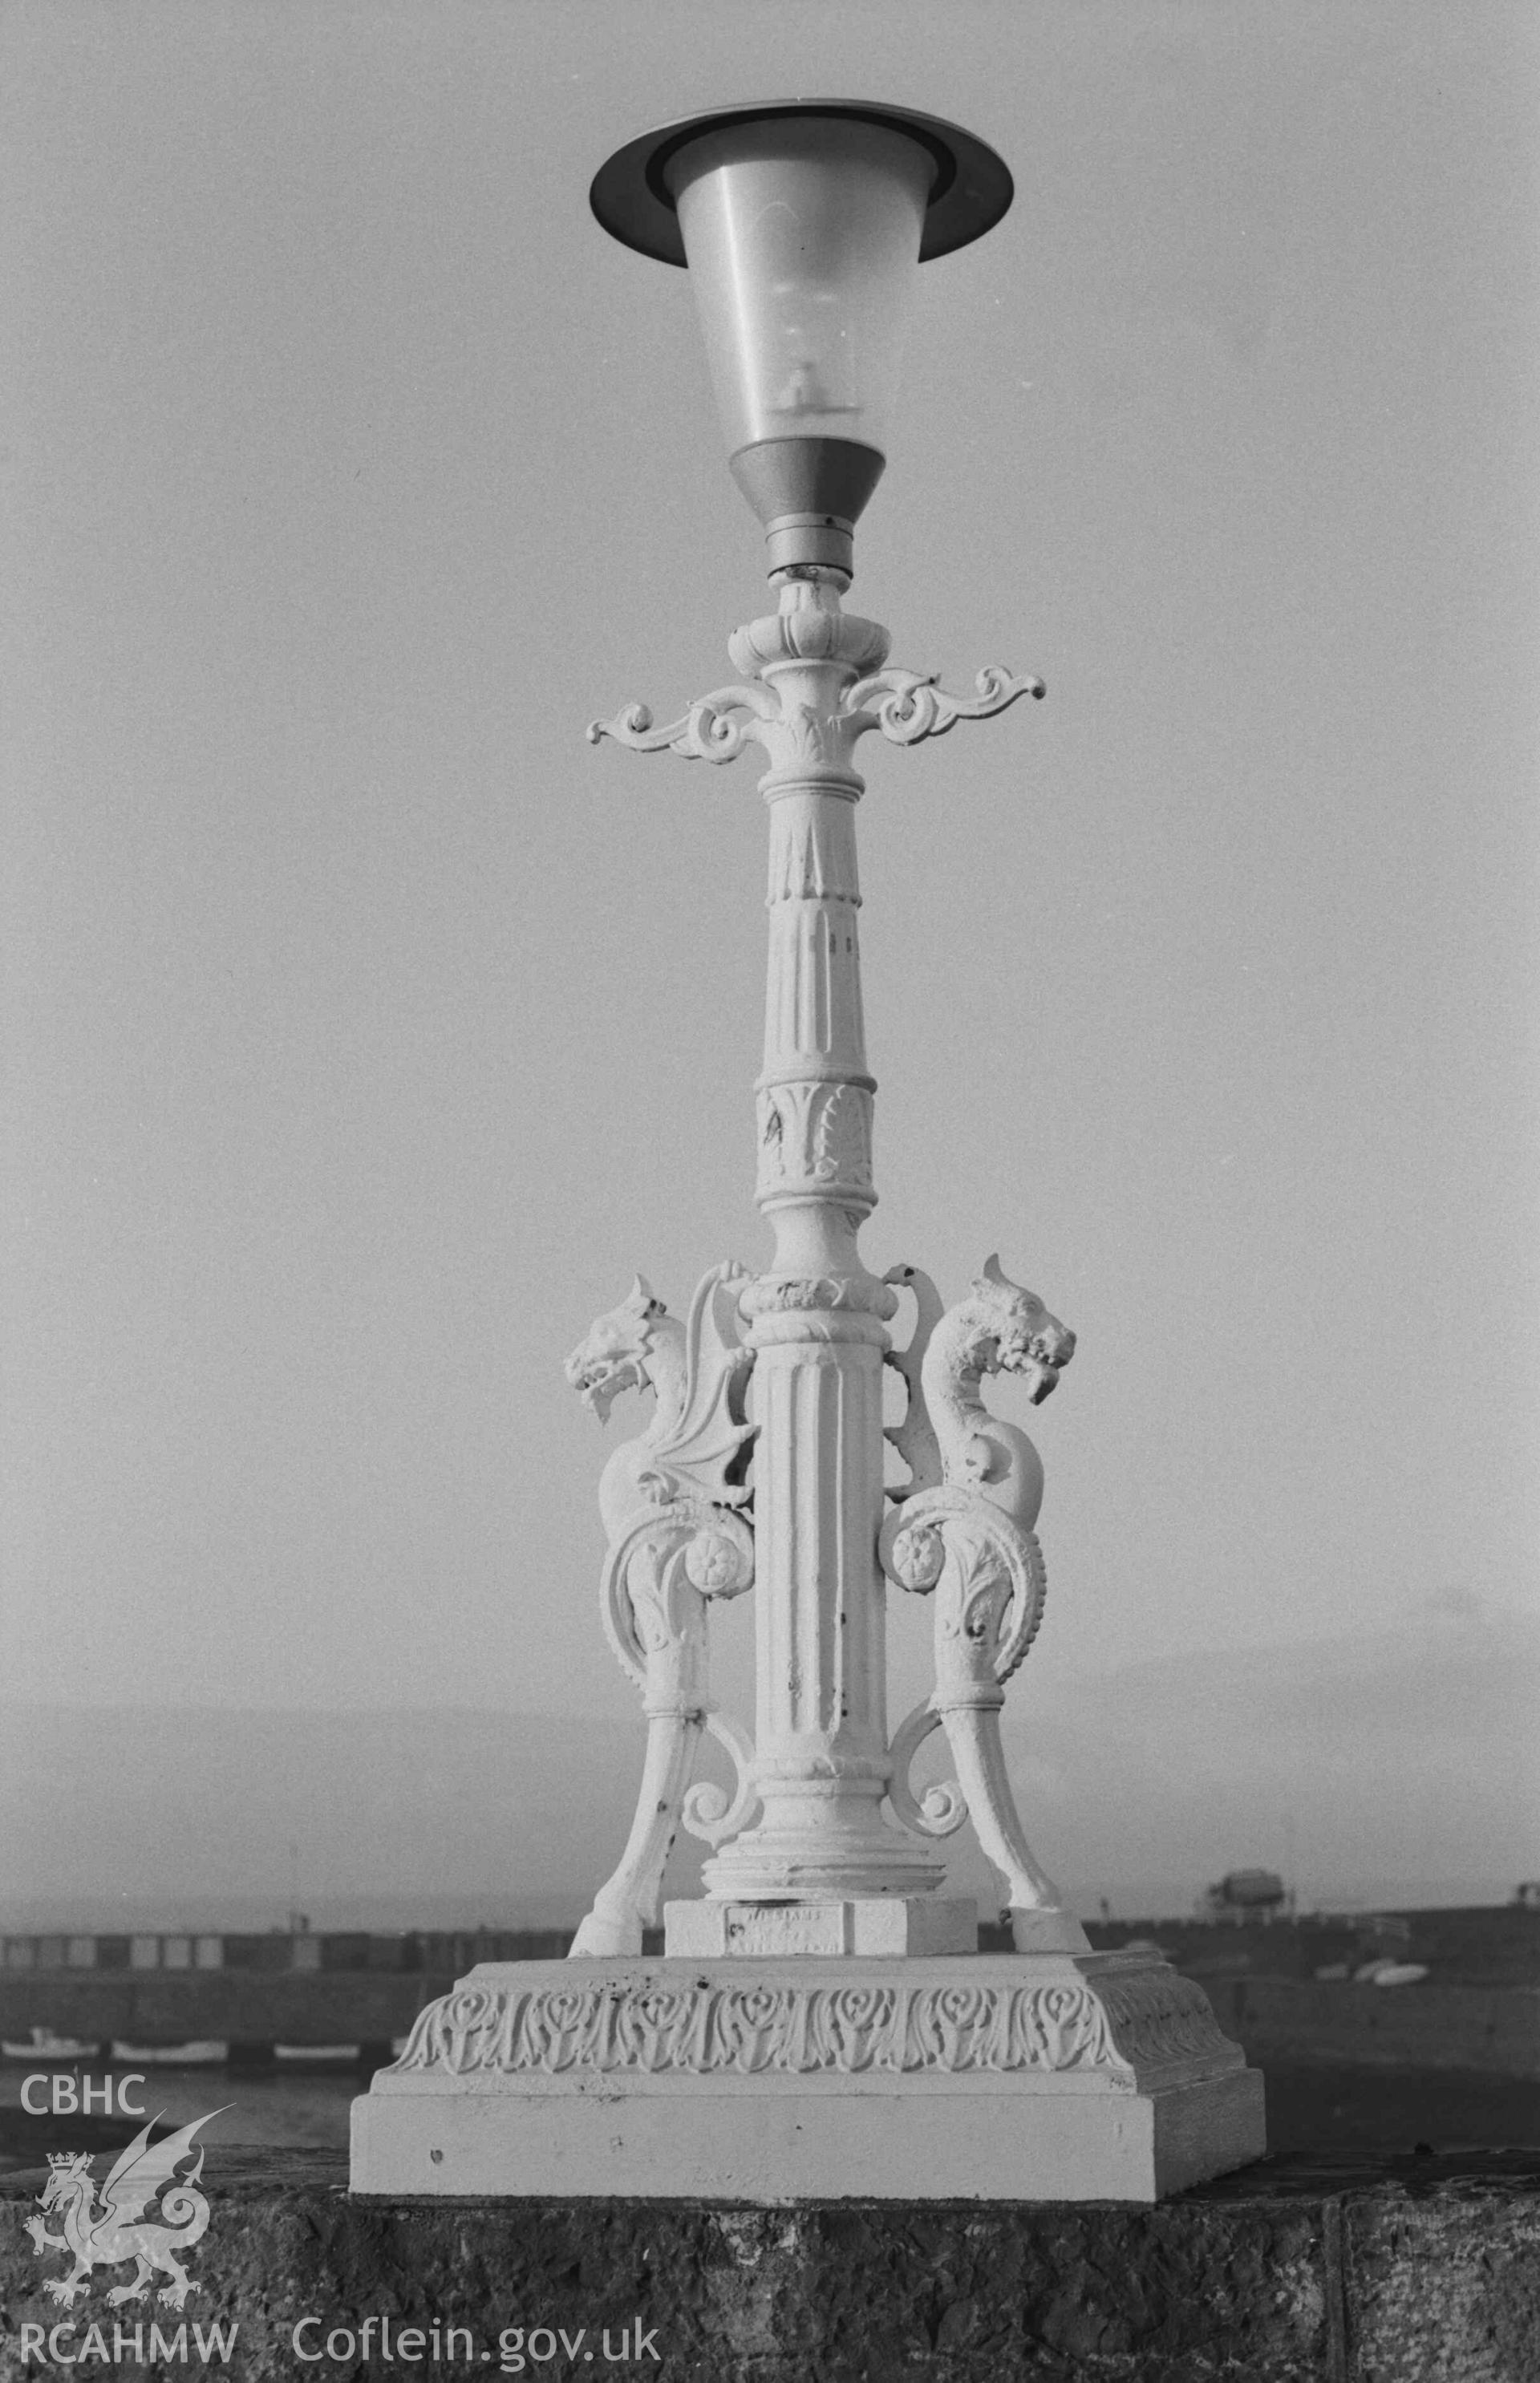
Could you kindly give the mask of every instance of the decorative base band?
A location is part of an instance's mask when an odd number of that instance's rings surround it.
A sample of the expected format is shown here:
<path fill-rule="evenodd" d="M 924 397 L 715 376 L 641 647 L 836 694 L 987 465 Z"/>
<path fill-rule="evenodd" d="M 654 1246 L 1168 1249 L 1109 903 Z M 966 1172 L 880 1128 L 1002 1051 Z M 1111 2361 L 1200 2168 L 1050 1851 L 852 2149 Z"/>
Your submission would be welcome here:
<path fill-rule="evenodd" d="M 866 1956 L 882 1957 L 975 1954 L 978 1948 L 977 1906 L 972 1898 L 880 1895 L 810 1903 L 764 1904 L 703 1900 L 673 1901 L 664 1905 L 665 1955 L 670 1958 Z"/>
<path fill-rule="evenodd" d="M 914 1837 L 903 1836 L 876 1818 L 881 1782 L 844 1783 L 844 1811 L 830 1810 L 833 1798 L 766 1775 L 762 1766 L 755 1775 L 766 1805 L 758 1823 L 727 1843 L 702 1866 L 702 1883 L 711 1900 L 774 1905 L 930 1896 L 945 1877 L 942 1859 Z M 813 1781 L 814 1791 L 831 1783 Z"/>
<path fill-rule="evenodd" d="M 1041 1954 L 888 1959 L 622 1961 L 485 1965 L 419 2016 L 405 2055 L 353 2105 L 352 2191 L 385 2196 L 659 2197 L 777 2203 L 805 2198 L 1152 2200 L 1263 2155 L 1263 2080 L 1221 2032 L 1201 1988 L 1147 1956 Z"/>

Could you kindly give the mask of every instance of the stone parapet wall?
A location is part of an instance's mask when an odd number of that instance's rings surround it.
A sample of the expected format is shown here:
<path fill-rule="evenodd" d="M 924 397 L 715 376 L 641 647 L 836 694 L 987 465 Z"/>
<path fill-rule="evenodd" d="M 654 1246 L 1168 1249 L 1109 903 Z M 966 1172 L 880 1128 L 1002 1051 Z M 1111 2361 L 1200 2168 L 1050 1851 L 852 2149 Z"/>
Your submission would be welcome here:
<path fill-rule="evenodd" d="M 206 2164 L 213 2218 L 187 2262 L 200 2287 L 179 2314 L 152 2302 L 110 2310 L 105 2291 L 129 2271 L 98 2272 L 88 2297 L 63 2311 L 42 2291 L 60 2254 L 35 2255 L 23 2227 L 46 2172 L 16 2172 L 0 2181 L 0 2379 L 57 2371 L 70 2352 L 89 2375 L 226 2373 L 250 2378 L 381 2375 L 659 2376 L 667 2383 L 1534 2383 L 1540 2361 L 1540 2152 L 1415 2159 L 1374 2167 L 1272 2161 L 1158 2204 L 824 2204 L 758 2209 L 628 2202 L 397 2204 L 350 2200 L 339 2155 L 212 2148 Z M 126 2329 L 219 2325 L 238 2328 L 228 2362 L 163 2361 L 80 2357 L 93 2321 L 110 2352 L 114 2321 Z M 23 2358 L 24 2327 L 63 2324 L 58 2363 Z"/>

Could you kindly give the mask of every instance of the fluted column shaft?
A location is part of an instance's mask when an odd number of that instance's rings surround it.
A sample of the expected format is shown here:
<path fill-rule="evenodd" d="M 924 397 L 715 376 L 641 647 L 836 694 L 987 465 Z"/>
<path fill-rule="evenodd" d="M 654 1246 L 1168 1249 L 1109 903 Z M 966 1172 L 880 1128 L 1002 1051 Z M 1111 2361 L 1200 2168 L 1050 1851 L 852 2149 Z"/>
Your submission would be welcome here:
<path fill-rule="evenodd" d="M 893 1294 L 865 1268 L 856 1236 L 876 1200 L 871 1162 L 873 1081 L 867 1066 L 861 998 L 855 809 L 864 784 L 851 766 L 839 701 L 857 675 L 884 658 L 887 637 L 876 625 L 840 613 L 833 591 L 805 581 L 787 589 L 781 615 L 738 633 L 733 658 L 774 690 L 784 732 L 761 788 L 770 807 L 769 935 L 764 1060 L 757 1089 L 758 1202 L 776 1233 L 773 1265 L 742 1297 L 754 1351 L 757 1664 L 756 1776 L 764 1815 L 706 1867 L 709 1893 L 742 1899 L 913 1892 L 934 1884 L 942 1865 L 881 1820 L 888 1773 L 883 1586 L 874 1550 L 883 1511 L 882 1362 Z"/>

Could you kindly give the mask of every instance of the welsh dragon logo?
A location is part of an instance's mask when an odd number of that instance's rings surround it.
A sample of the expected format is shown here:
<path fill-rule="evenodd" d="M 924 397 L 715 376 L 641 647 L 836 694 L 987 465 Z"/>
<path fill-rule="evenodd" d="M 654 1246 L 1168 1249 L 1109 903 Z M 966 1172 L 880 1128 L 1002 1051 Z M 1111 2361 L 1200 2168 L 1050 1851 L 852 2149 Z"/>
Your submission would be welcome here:
<path fill-rule="evenodd" d="M 43 2211 L 62 2211 L 62 2232 L 50 2233 L 42 2216 L 24 2221 L 37 2253 L 61 2250 L 74 2259 L 68 2275 L 44 2279 L 43 2290 L 66 2307 L 89 2291 L 92 2269 L 137 2263 L 131 2280 L 106 2292 L 109 2306 L 146 2299 L 152 2275 L 157 2271 L 170 2278 L 156 2297 L 179 2310 L 197 2286 L 176 2257 L 202 2238 L 210 2221 L 209 2203 L 199 2189 L 204 2149 L 199 2144 L 194 2164 L 180 2179 L 175 2171 L 193 2153 L 193 2136 L 216 2110 L 151 2144 L 152 2118 L 123 2150 L 100 2188 L 91 2174 L 90 2154 L 52 2154 L 48 2181 L 39 2199 Z M 147 2220 L 144 2214 L 159 2195 L 158 2215 Z"/>

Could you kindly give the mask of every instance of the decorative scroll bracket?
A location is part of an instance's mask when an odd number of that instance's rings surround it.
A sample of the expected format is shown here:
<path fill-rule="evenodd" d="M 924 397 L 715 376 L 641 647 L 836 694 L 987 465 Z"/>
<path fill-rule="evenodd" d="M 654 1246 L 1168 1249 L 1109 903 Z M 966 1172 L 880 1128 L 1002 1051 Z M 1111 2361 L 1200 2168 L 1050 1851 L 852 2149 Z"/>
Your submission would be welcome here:
<path fill-rule="evenodd" d="M 1040 699 L 1046 692 L 1043 680 L 989 665 L 977 674 L 974 697 L 955 696 L 940 689 L 937 674 L 884 666 L 889 636 L 881 624 L 841 612 L 838 588 L 827 580 L 795 580 L 783 585 L 780 612 L 747 624 L 730 639 L 730 654 L 753 681 L 718 688 L 692 704 L 682 717 L 658 727 L 648 706 L 632 703 L 610 720 L 590 722 L 585 735 L 595 744 L 607 736 L 636 752 L 672 750 L 688 759 L 729 762 L 752 740 L 767 751 L 773 776 L 850 777 L 853 746 L 869 729 L 904 747 L 946 733 L 959 721 L 993 717 L 1026 694 Z"/>
<path fill-rule="evenodd" d="M 905 747 L 948 733 L 959 720 L 985 719 L 1001 712 L 1024 695 L 1041 699 L 1047 692 L 1041 678 L 1017 676 L 997 665 L 987 665 L 976 674 L 977 697 L 971 699 L 951 695 L 939 687 L 939 673 L 920 674 L 897 667 L 887 668 L 854 685 L 844 696 L 841 712 L 856 736 L 874 727 L 890 742 Z"/>
<path fill-rule="evenodd" d="M 980 1849 L 1004 1879 L 1019 1949 L 1045 1948 L 1061 1934 L 1067 1943 L 1081 1936 L 1054 1883 L 1032 1855 L 1015 1805 L 999 1730 L 1005 1684 L 1023 1660 L 1039 1627 L 1046 1591 L 1040 1543 L 978 1490 L 945 1487 L 920 1492 L 889 1515 L 880 1537 L 880 1560 L 887 1578 L 912 1594 L 935 1593 L 935 1690 L 902 1723 L 893 1739 L 889 1801 L 901 1825 L 922 1839 L 946 1835 L 971 1818 Z M 916 1799 L 907 1774 L 920 1746 L 938 1728 L 944 1729 L 958 1776 Z"/>
<path fill-rule="evenodd" d="M 662 1871 L 680 1824 L 712 1844 L 753 1817 L 752 1747 L 738 1725 L 717 1713 L 708 1691 L 707 1621 L 708 1601 L 741 1595 L 754 1581 L 754 1540 L 744 1474 L 756 1432 L 742 1412 L 753 1352 L 741 1341 L 736 1305 L 747 1275 L 730 1261 L 702 1278 L 683 1327 L 639 1276 L 627 1301 L 598 1318 L 567 1362 L 567 1377 L 602 1422 L 621 1391 L 650 1387 L 659 1404 L 648 1429 L 613 1452 L 601 1482 L 599 1503 L 610 1543 L 601 1581 L 601 1611 L 607 1636 L 623 1670 L 642 1692 L 648 1740 L 632 1832 L 617 1868 L 600 1889 L 573 1942 L 574 1957 L 639 1953 L 644 1927 L 655 1920 Z M 732 1799 L 708 1782 L 691 1782 L 702 1730 L 719 1739 L 734 1764 L 737 1786 Z"/>
<path fill-rule="evenodd" d="M 720 764 L 733 760 L 751 738 L 769 748 L 769 731 L 776 723 L 778 708 L 775 698 L 763 687 L 735 686 L 719 689 L 693 703 L 683 718 L 655 728 L 651 709 L 638 702 L 628 706 L 611 721 L 592 721 L 585 731 L 588 742 L 597 744 L 607 736 L 634 751 L 650 752 L 671 749 L 687 759 L 698 759 Z"/>
<path fill-rule="evenodd" d="M 1028 1845 L 1012 1795 L 999 1729 L 1005 1685 L 1023 1661 L 1040 1625 L 1047 1583 L 1034 1528 L 1042 1491 L 1041 1463 L 1025 1433 L 985 1409 L 979 1392 L 984 1375 L 1005 1371 L 1028 1377 L 1035 1402 L 1049 1393 L 1075 1348 L 1074 1337 L 1034 1294 L 1007 1280 L 992 1256 L 962 1302 L 942 1312 L 930 1278 L 906 1266 L 887 1278 L 913 1290 L 918 1307 L 910 1348 L 897 1363 L 909 1390 L 906 1422 L 890 1435 L 912 1471 L 878 1537 L 880 1567 L 896 1587 L 935 1597 L 935 1690 L 901 1724 L 892 1742 L 891 1809 L 902 1826 L 922 1839 L 947 1835 L 970 1817 L 982 1851 L 1005 1880 L 1017 1949 L 1064 1948 L 1085 1939 Z M 958 1776 L 917 1798 L 908 1782 L 912 1761 L 928 1736 L 943 1727 Z"/>

